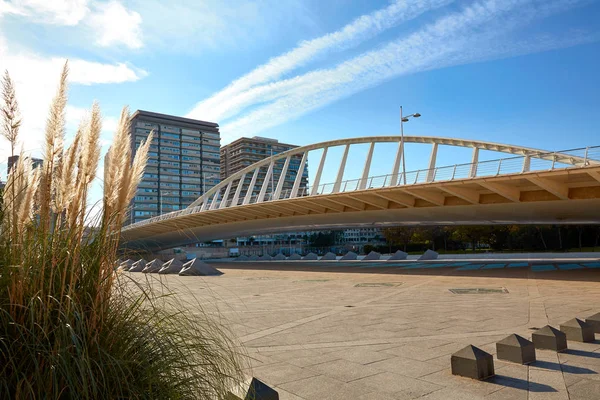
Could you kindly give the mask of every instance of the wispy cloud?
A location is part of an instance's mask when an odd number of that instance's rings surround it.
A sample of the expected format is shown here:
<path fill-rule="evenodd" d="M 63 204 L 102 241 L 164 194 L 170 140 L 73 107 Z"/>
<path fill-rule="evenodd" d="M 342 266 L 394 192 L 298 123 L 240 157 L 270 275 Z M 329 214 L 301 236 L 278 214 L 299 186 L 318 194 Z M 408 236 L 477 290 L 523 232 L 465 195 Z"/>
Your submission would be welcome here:
<path fill-rule="evenodd" d="M 572 37 L 553 40 L 535 38 L 515 44 L 498 42 L 494 40 L 536 19 L 560 12 L 586 1 L 568 0 L 543 1 L 539 0 L 509 0 L 503 1 L 487 0 L 476 2 L 459 12 L 452 13 L 407 36 L 391 42 L 379 49 L 367 52 L 341 63 L 333 68 L 313 71 L 297 77 L 257 86 L 243 92 L 240 96 L 245 97 L 258 108 L 222 126 L 221 130 L 226 141 L 239 134 L 250 135 L 280 124 L 335 101 L 376 85 L 397 76 L 453 65 L 533 52 L 573 45 L 593 40 L 594 36 L 576 35 Z"/>
<path fill-rule="evenodd" d="M 413 19 L 430 10 L 438 8 L 450 3 L 454 0 L 396 0 L 389 6 L 358 18 L 339 30 L 311 40 L 301 42 L 296 48 L 282 55 L 272 58 L 265 64 L 236 80 L 221 91 L 199 103 L 188 113 L 188 117 L 215 120 L 221 120 L 237 113 L 253 103 L 258 98 L 262 98 L 262 102 L 275 99 L 260 89 L 254 92 L 245 92 L 249 89 L 261 84 L 274 81 L 288 73 L 329 52 L 345 50 L 379 34 L 385 30 L 409 20 Z"/>
<path fill-rule="evenodd" d="M 126 8 L 118 1 L 113 0 L 103 3 L 96 3 L 94 13 L 91 14 L 87 23 L 96 32 L 97 36 L 96 44 L 105 47 L 116 45 L 123 45 L 129 48 L 137 49 L 143 47 L 142 32 L 141 27 L 142 19 L 139 13 L 135 11 L 131 11 Z"/>
<path fill-rule="evenodd" d="M 0 71 L 8 70 L 15 83 L 23 119 L 20 136 L 23 148 L 34 153 L 39 153 L 43 139 L 43 133 L 49 104 L 56 90 L 61 68 L 65 61 L 63 57 L 46 57 L 33 52 L 15 51 L 8 46 L 5 39 L 0 32 Z M 143 78 L 147 75 L 146 71 L 124 63 L 105 63 L 75 58 L 69 60 L 70 72 L 70 84 L 88 85 L 133 82 Z M 73 127 L 78 125 L 72 120 L 83 115 L 83 111 L 74 107 L 70 107 L 68 115 Z M 4 141 L 0 138 L 0 160 L 5 159 L 9 148 Z M 113 120 L 107 119 L 108 127 Z"/>

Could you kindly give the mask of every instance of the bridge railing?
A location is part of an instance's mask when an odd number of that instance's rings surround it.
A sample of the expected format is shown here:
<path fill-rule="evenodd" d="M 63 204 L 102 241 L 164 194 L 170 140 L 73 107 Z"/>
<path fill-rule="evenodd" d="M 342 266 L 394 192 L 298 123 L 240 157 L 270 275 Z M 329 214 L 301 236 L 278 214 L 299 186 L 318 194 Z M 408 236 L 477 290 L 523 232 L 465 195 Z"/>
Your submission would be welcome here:
<path fill-rule="evenodd" d="M 600 146 L 596 146 L 556 152 L 541 152 L 534 154 L 468 163 L 411 171 L 404 173 L 400 172 L 396 175 L 392 174 L 368 177 L 365 185 L 366 189 L 449 181 L 474 178 L 490 177 L 502 175 L 517 174 L 534 171 L 540 171 L 596 165 L 600 165 Z M 124 227 L 125 230 L 176 217 L 214 209 L 234 207 L 245 203 L 240 195 L 237 204 L 232 204 L 232 199 L 226 199 L 226 204 L 221 208 L 222 199 L 213 197 L 207 206 L 200 205 L 165 214 Z M 351 179 L 340 182 L 338 192 L 349 192 L 360 190 L 362 179 Z M 333 193 L 336 186 L 336 182 L 320 184 L 317 188 L 316 195 L 321 195 Z M 264 194 L 263 202 L 275 201 L 290 198 L 291 190 L 282 190 L 278 199 L 273 199 L 273 192 Z M 312 194 L 312 186 L 300 188 L 296 197 L 306 197 Z M 258 202 L 259 195 L 253 194 L 245 204 L 253 204 Z"/>

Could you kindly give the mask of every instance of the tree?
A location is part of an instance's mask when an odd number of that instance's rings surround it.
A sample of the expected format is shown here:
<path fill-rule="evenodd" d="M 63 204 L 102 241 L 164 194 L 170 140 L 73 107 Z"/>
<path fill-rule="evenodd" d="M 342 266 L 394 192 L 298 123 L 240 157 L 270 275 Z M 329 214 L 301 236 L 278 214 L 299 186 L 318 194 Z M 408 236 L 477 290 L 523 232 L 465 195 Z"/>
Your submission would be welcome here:
<path fill-rule="evenodd" d="M 388 243 L 395 245 L 403 246 L 403 249 L 406 253 L 408 244 L 410 243 L 415 231 L 415 227 L 405 226 L 398 226 L 400 227 L 384 228 L 382 232 L 385 238 Z"/>

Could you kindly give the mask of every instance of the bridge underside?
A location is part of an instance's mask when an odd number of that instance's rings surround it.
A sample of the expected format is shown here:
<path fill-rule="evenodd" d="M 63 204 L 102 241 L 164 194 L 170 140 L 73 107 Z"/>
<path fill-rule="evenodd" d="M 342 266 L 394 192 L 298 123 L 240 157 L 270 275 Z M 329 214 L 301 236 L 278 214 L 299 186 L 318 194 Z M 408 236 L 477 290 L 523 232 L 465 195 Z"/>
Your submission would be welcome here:
<path fill-rule="evenodd" d="M 437 182 L 406 186 L 397 186 L 281 200 L 214 210 L 206 210 L 160 221 L 123 232 L 123 244 L 130 249 L 157 250 L 217 239 L 279 232 L 319 230 L 364 226 L 489 224 L 600 224 L 600 167 L 587 167 L 493 177 L 486 177 L 447 182 Z"/>

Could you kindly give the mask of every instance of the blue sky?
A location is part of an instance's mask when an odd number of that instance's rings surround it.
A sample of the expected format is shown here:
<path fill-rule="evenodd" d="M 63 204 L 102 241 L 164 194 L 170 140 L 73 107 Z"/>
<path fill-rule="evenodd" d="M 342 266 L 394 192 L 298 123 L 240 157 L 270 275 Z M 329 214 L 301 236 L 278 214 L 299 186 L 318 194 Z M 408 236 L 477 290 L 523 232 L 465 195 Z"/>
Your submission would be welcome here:
<path fill-rule="evenodd" d="M 53 94 L 62 60 L 69 57 L 71 65 L 70 105 L 67 113 L 70 132 L 95 98 L 100 102 L 105 118 L 103 138 L 106 150 L 121 106 L 216 121 L 221 125 L 222 145 L 242 136 L 261 135 L 300 145 L 338 138 L 399 133 L 398 108 L 402 104 L 406 112 L 421 112 L 423 117 L 406 125 L 406 134 L 455 137 L 494 141 L 553 150 L 600 145 L 600 67 L 600 1 L 586 0 L 360 0 L 260 0 L 256 1 L 184 0 L 165 2 L 158 0 L 0 0 L 0 69 L 9 69 L 16 82 L 24 118 L 22 136 L 24 149 L 35 155 L 40 149 L 47 106 Z M 428 148 L 407 148 L 407 170 L 425 167 Z M 440 151 L 439 165 L 468 162 L 468 153 L 453 148 Z M 374 160 L 374 171 L 385 173 L 392 153 L 383 150 Z M 0 142 L 0 167 L 7 153 L 6 142 Z M 362 160 L 351 164 L 358 172 Z"/>

